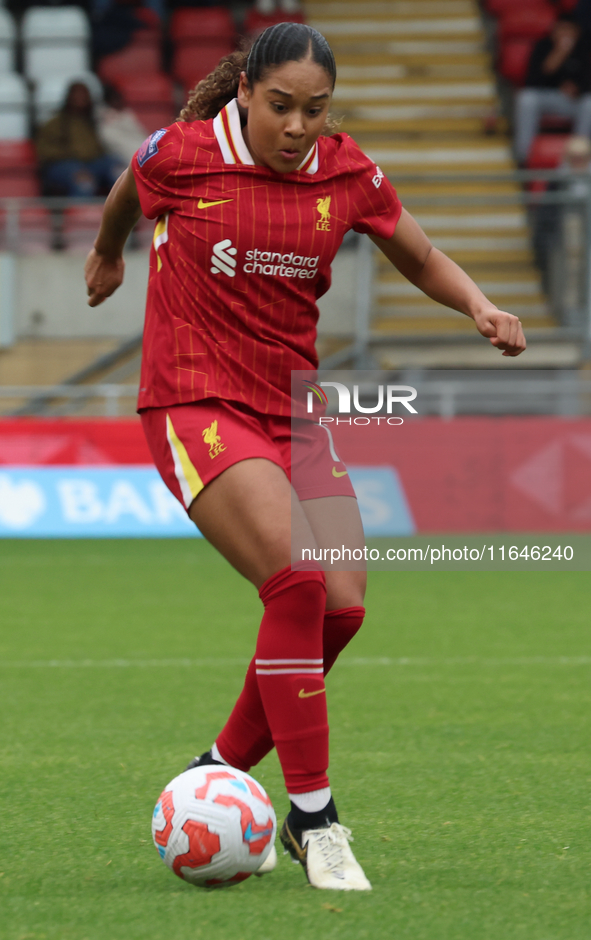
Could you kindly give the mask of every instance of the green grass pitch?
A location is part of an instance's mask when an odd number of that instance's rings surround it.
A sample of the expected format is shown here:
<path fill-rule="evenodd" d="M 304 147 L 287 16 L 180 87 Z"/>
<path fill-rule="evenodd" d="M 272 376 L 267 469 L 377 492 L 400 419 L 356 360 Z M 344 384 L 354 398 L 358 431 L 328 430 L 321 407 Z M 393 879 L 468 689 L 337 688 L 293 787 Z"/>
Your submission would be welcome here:
<path fill-rule="evenodd" d="M 201 891 L 178 880 L 162 864 L 150 840 L 150 816 L 159 791 L 195 753 L 210 746 L 240 688 L 247 658 L 252 652 L 261 608 L 255 591 L 202 541 L 0 541 L 0 788 L 3 796 L 0 842 L 0 937 L 4 940 L 358 940 L 590 940 L 591 683 L 590 576 L 583 573 L 375 573 L 370 576 L 366 625 L 328 679 L 331 728 L 331 779 L 342 821 L 355 831 L 354 849 L 375 888 L 371 894 L 320 893 L 307 885 L 302 871 L 281 854 L 275 874 L 222 891 Z M 275 754 L 253 771 L 269 791 L 281 821 L 287 803 Z"/>

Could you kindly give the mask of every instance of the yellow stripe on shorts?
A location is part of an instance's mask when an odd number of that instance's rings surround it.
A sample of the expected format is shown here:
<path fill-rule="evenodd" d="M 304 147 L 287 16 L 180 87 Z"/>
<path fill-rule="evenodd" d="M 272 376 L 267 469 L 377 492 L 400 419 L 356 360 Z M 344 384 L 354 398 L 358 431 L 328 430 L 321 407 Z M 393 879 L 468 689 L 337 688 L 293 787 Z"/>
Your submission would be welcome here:
<path fill-rule="evenodd" d="M 167 428 L 167 437 L 173 457 L 175 474 L 179 483 L 186 508 L 190 507 L 191 503 L 205 486 L 189 457 L 186 449 L 176 433 L 168 412 L 166 418 Z"/>

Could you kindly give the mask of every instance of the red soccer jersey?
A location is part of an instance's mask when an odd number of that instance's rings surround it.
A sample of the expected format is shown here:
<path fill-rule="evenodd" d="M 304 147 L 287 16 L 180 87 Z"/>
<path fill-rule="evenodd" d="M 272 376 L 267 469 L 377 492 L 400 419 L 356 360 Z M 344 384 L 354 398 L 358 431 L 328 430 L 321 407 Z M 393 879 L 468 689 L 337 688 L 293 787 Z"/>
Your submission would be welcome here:
<path fill-rule="evenodd" d="M 237 102 L 233 99 L 214 120 L 176 123 L 151 135 L 132 160 L 142 211 L 149 218 L 157 218 L 151 253 L 139 402 L 139 409 L 185 403 L 210 397 L 237 401 L 265 414 L 289 415 L 291 371 L 317 368 L 315 346 L 318 312 L 316 301 L 330 288 L 330 265 L 347 230 L 391 238 L 402 209 L 392 185 L 346 133 L 320 138 L 298 169 L 285 175 L 255 164 L 243 139 Z"/>

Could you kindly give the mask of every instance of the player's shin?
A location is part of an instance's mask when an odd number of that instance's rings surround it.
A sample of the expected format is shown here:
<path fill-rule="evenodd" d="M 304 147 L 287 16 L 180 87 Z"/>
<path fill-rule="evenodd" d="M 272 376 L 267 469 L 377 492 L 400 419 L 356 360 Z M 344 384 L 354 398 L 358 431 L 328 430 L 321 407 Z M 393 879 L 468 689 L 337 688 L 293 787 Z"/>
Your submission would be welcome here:
<path fill-rule="evenodd" d="M 263 584 L 260 593 L 265 609 L 257 641 L 256 656 L 256 676 L 265 713 L 282 768 L 288 792 L 296 794 L 319 790 L 328 786 L 328 723 L 323 668 L 322 635 L 326 592 L 324 574 L 320 571 L 293 571 L 289 566 L 272 576 Z"/>
<path fill-rule="evenodd" d="M 248 668 L 243 689 L 225 726 L 216 741 L 220 754 L 227 763 L 242 770 L 247 771 L 260 762 L 273 747 L 273 739 L 268 725 L 257 682 L 255 659 L 253 659 Z M 363 621 L 366 610 L 362 607 L 349 607 L 325 612 L 323 622 L 323 663 L 325 676 L 329 671 L 339 655 L 357 633 Z"/>
<path fill-rule="evenodd" d="M 258 763 L 273 747 L 273 740 L 266 717 L 257 681 L 255 658 L 252 659 L 247 671 L 244 686 L 227 722 L 215 743 L 222 758 L 230 765 L 246 772 Z"/>
<path fill-rule="evenodd" d="M 329 672 L 339 655 L 354 637 L 362 625 L 365 614 L 365 607 L 358 606 L 333 610 L 325 612 L 323 628 L 323 643 L 324 671 L 325 675 Z"/>

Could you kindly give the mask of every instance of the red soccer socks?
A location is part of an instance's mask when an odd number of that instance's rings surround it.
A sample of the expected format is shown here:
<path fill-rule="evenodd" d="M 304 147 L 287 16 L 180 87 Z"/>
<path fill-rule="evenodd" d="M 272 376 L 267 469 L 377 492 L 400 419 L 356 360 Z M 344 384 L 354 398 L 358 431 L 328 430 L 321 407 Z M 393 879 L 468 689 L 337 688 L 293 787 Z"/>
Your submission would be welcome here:
<path fill-rule="evenodd" d="M 365 614 L 365 607 L 351 607 L 325 612 L 323 628 L 323 644 L 324 670 L 325 676 L 330 671 L 340 653 L 355 636 L 362 624 Z"/>
<path fill-rule="evenodd" d="M 287 789 L 289 793 L 307 792 L 328 786 L 328 721 L 323 669 L 322 636 L 326 591 L 324 574 L 320 571 L 294 571 L 289 567 L 275 574 L 264 583 L 259 593 L 266 608 L 258 635 L 255 660 L 257 682 L 266 717 L 282 768 Z"/>
<path fill-rule="evenodd" d="M 223 730 L 217 739 L 216 743 L 224 760 L 231 765 L 247 771 L 258 763 L 273 748 L 273 741 L 260 694 L 257 680 L 255 658 L 248 669 L 243 690 Z M 324 671 L 325 675 L 333 665 L 337 657 L 354 636 L 361 625 L 365 612 L 364 607 L 352 607 L 325 612 L 323 620 L 323 637 Z"/>
<path fill-rule="evenodd" d="M 273 742 L 259 690 L 256 672 L 255 657 L 248 666 L 244 686 L 228 720 L 215 742 L 224 761 L 231 766 L 247 772 L 261 760 L 273 747 Z"/>

